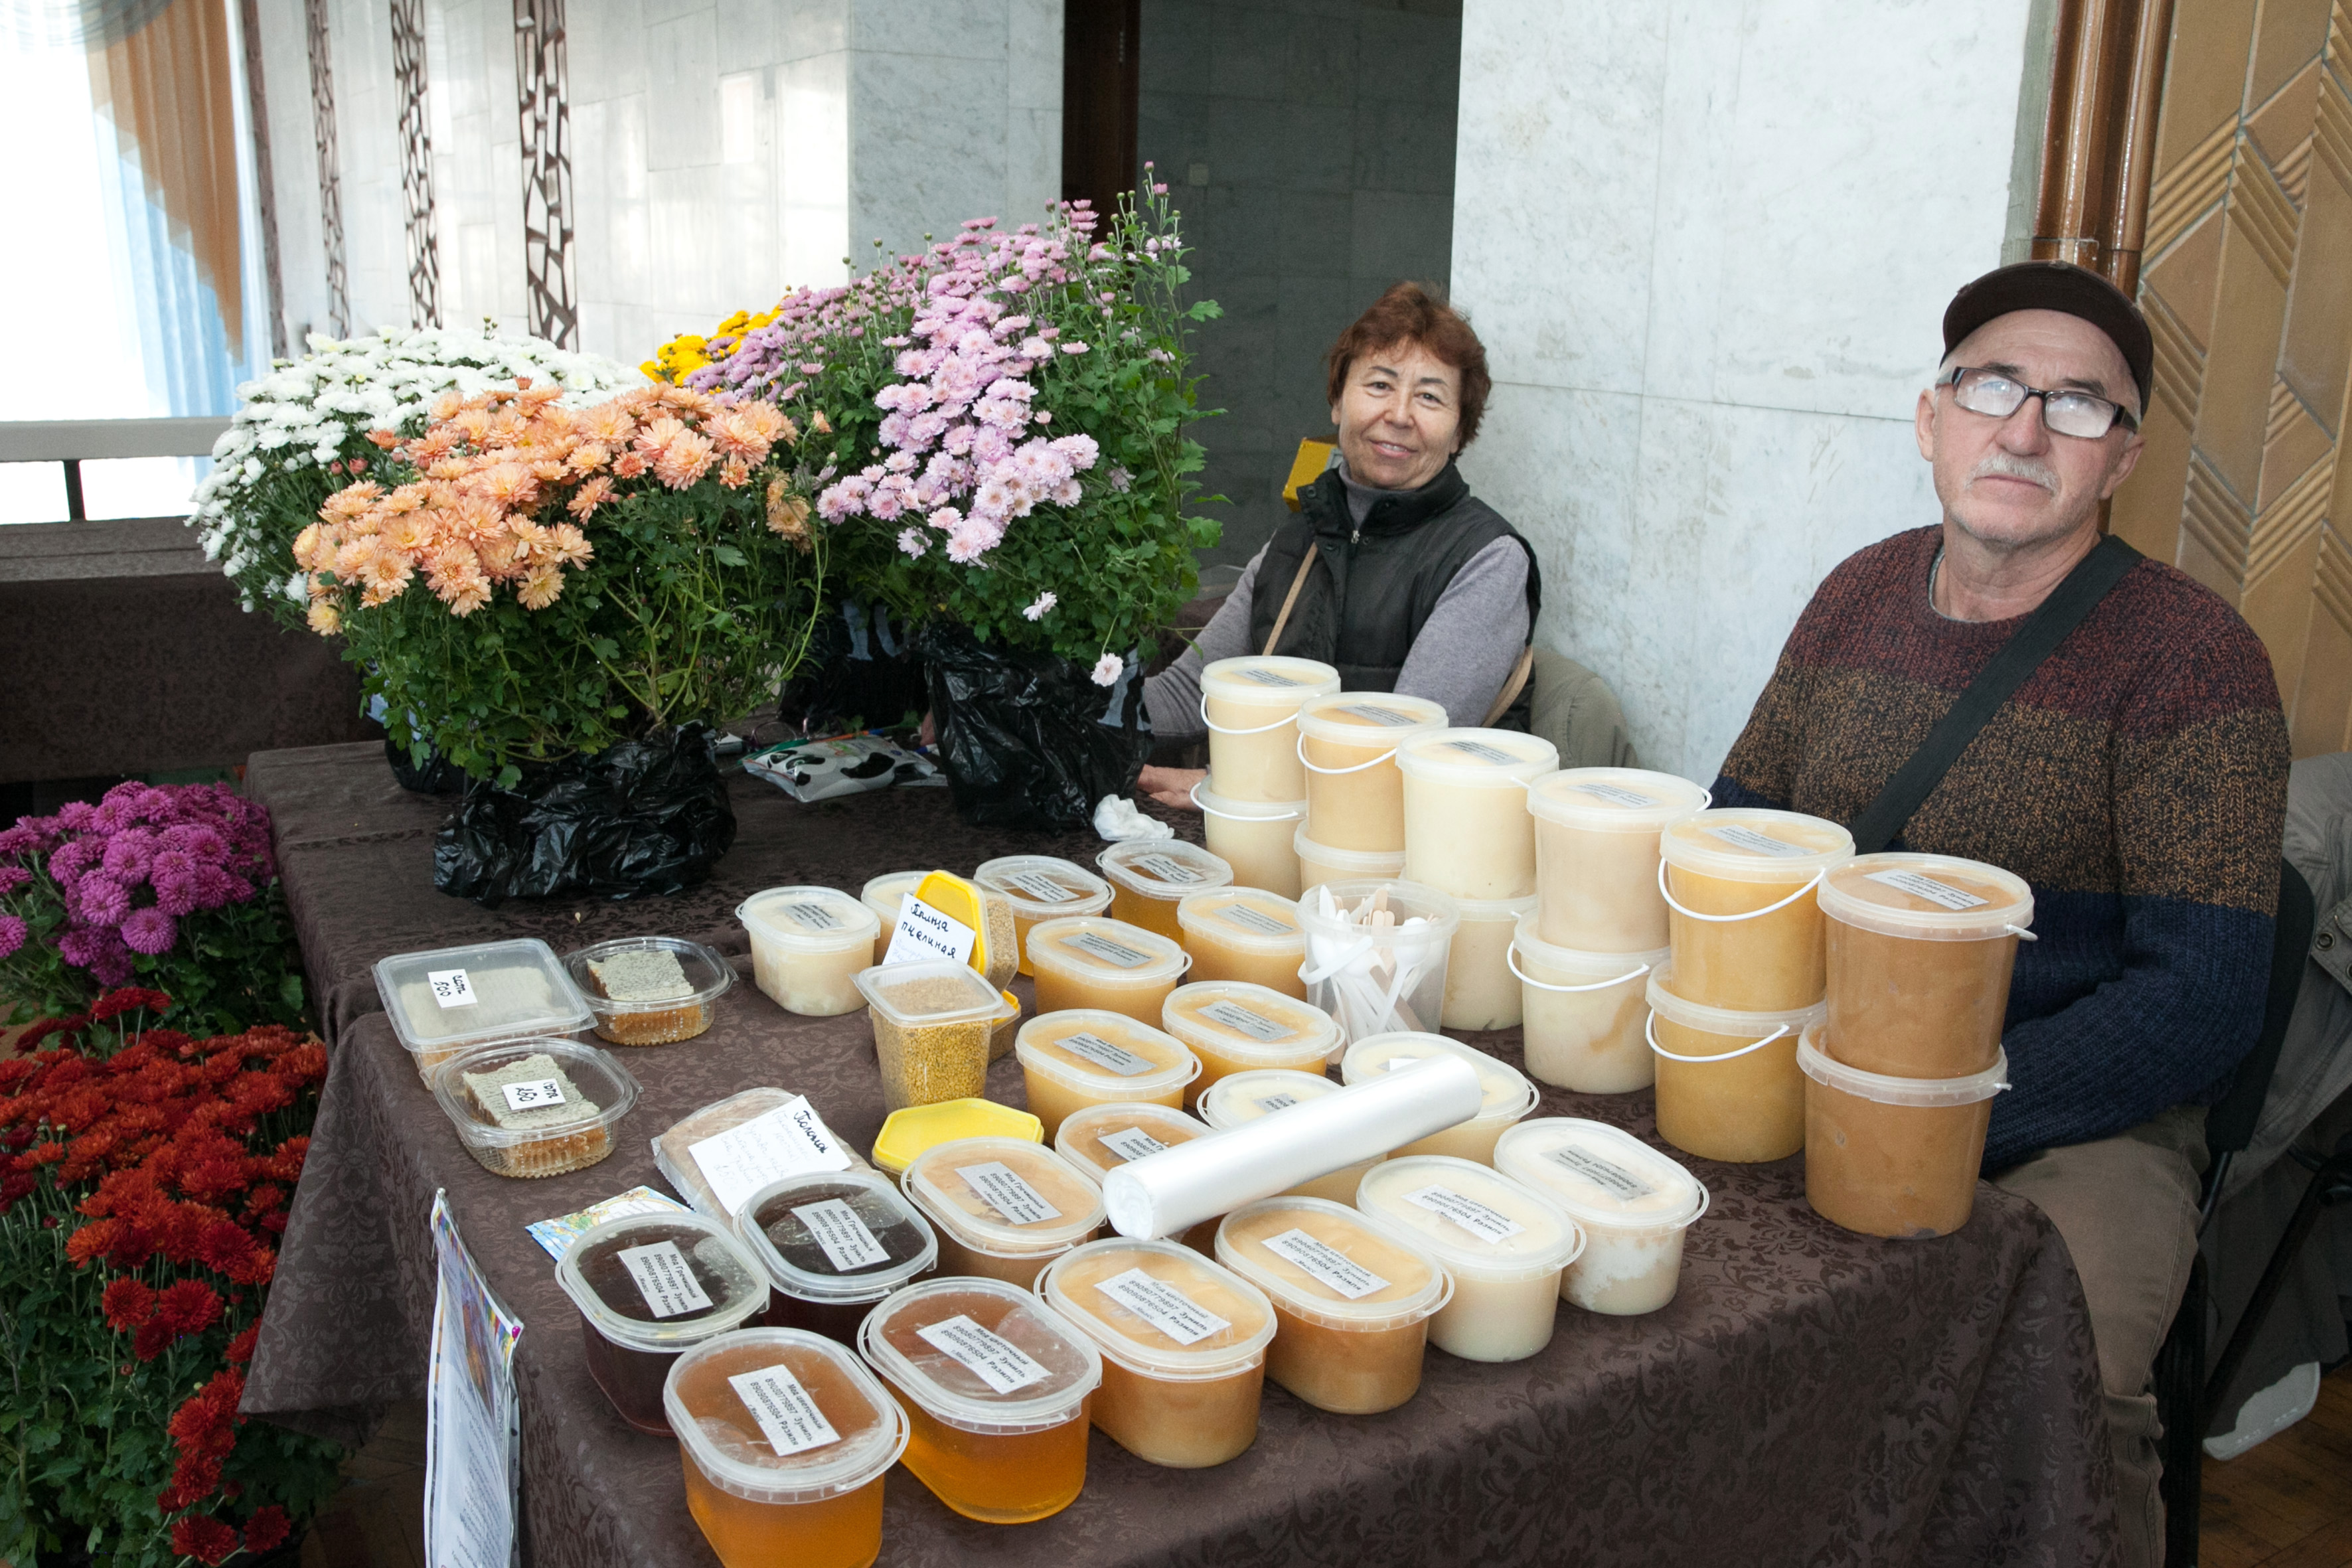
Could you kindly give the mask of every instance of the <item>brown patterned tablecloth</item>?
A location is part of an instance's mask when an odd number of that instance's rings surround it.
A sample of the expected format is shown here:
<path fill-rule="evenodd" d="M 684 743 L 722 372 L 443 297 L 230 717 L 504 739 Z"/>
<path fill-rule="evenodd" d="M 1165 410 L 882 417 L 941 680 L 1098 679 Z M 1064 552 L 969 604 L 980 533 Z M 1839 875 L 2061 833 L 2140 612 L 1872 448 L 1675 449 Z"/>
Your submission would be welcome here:
<path fill-rule="evenodd" d="M 2029 1204 L 1983 1185 L 1969 1226 L 1933 1243 L 1885 1244 L 1838 1231 L 1803 1205 L 1801 1160 L 1748 1167 L 1685 1161 L 1714 1193 L 1712 1209 L 1689 1233 L 1681 1293 L 1658 1314 L 1612 1320 L 1563 1306 L 1552 1345 L 1528 1362 L 1491 1366 L 1430 1352 L 1422 1392 L 1402 1409 L 1375 1417 L 1329 1416 L 1268 1384 L 1257 1445 L 1212 1471 L 1160 1470 L 1094 1435 L 1086 1492 L 1059 1516 L 1013 1529 L 956 1517 L 901 1469 L 887 1481 L 884 1564 L 1658 1563 L 2101 1564 L 2113 1557 L 2109 1483 L 2089 1326 L 2064 1246 Z M 854 889 L 873 872 L 930 861 L 963 870 L 1015 842 L 962 829 L 938 792 L 873 795 L 826 808 L 738 795 L 743 833 L 711 887 L 676 900 L 482 910 L 431 893 L 426 868 L 436 803 L 398 797 L 377 753 L 336 748 L 255 757 L 249 784 L 272 807 L 312 979 L 337 1023 L 332 1066 L 244 1405 L 248 1413 L 350 1434 L 386 1402 L 422 1394 L 433 1272 L 425 1215 L 445 1188 L 476 1256 L 528 1327 L 519 1347 L 526 1562 L 709 1565 L 716 1560 L 686 1511 L 675 1444 L 626 1429 L 586 1375 L 576 1318 L 525 1226 L 642 1183 L 661 1188 L 646 1143 L 682 1114 L 753 1083 L 807 1093 L 841 1135 L 867 1147 L 883 1114 L 864 1016 L 825 1020 L 787 1016 L 744 981 L 721 1000 L 715 1028 L 693 1043 L 618 1053 L 646 1089 L 604 1163 L 544 1182 L 491 1176 L 461 1150 L 374 1004 L 367 966 L 383 953 L 497 934 L 542 934 L 561 947 L 634 930 L 734 938 L 730 911 L 745 892 L 790 879 Z M 1537 1114 L 1594 1115 L 1655 1142 L 1651 1096 L 1583 1097 L 1549 1089 Z M 1016 1065 L 992 1069 L 991 1097 L 1025 1102 Z M 1516 1064 L 1518 1039 L 1509 1032 L 1470 1038 Z"/>

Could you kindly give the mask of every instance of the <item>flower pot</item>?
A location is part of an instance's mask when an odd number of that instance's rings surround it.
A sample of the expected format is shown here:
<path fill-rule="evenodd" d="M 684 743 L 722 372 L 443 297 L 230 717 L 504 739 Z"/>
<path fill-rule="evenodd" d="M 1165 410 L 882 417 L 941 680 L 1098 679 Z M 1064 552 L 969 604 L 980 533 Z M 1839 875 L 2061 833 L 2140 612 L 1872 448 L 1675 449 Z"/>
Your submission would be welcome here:
<path fill-rule="evenodd" d="M 435 842 L 435 888 L 492 909 L 508 898 L 587 894 L 613 898 L 676 893 L 700 884 L 734 840 L 736 826 L 708 727 L 691 724 L 640 740 L 529 768 L 512 791 L 473 780 L 457 810 L 440 827 Z"/>
<path fill-rule="evenodd" d="M 1064 830 L 1087 823 L 1102 796 L 1130 791 L 1151 748 L 1151 733 L 1144 705 L 1140 658 L 1129 658 L 1118 679 L 1108 689 L 1093 682 L 1089 668 L 1061 658 L 982 644 L 961 626 L 934 626 L 922 638 L 940 754 L 960 816 L 975 826 Z"/>

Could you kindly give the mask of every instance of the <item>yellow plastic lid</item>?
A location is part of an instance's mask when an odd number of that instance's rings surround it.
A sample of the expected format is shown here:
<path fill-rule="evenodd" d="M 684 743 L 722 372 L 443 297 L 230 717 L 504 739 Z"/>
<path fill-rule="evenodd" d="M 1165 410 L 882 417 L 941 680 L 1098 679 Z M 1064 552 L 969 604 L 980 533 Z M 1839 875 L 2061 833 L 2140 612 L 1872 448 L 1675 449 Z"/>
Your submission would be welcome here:
<path fill-rule="evenodd" d="M 884 1123 L 872 1152 L 876 1166 L 895 1175 L 902 1173 L 924 1152 L 940 1143 L 973 1137 L 1011 1137 L 1044 1144 L 1043 1123 L 1037 1116 L 982 1099 L 966 1098 L 907 1108 L 892 1112 Z"/>

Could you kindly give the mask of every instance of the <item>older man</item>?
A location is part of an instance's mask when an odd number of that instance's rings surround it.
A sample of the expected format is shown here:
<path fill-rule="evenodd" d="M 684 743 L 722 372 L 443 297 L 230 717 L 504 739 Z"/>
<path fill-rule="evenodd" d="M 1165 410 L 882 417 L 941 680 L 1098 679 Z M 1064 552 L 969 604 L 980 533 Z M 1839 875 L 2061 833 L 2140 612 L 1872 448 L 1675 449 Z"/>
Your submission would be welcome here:
<path fill-rule="evenodd" d="M 2185 1286 L 2194 1246 L 2204 1115 L 2258 1031 L 2269 963 L 2289 752 L 2277 689 L 2263 645 L 2231 606 L 2173 567 L 2143 558 L 2131 565 L 1988 721 L 1900 830 L 1900 846 L 2005 866 L 2033 884 L 2038 942 L 2020 946 L 2003 1037 L 2014 1089 L 1995 1101 L 1984 1166 L 1999 1184 L 2032 1198 L 2052 1219 L 2076 1261 L 2098 1344 L 2126 1563 L 2160 1562 L 2162 1522 L 2150 1367 Z M 2137 461 L 2152 354 L 2147 328 L 2132 303 L 2097 275 L 2056 262 L 1999 268 L 1959 291 L 1945 316 L 1945 363 L 1916 405 L 1916 437 L 1942 507 L 1941 525 L 1898 533 L 1848 558 L 1816 591 L 1721 773 L 1717 804 L 1780 806 L 1853 823 L 2004 643 L 2098 544 L 2098 511 Z"/>

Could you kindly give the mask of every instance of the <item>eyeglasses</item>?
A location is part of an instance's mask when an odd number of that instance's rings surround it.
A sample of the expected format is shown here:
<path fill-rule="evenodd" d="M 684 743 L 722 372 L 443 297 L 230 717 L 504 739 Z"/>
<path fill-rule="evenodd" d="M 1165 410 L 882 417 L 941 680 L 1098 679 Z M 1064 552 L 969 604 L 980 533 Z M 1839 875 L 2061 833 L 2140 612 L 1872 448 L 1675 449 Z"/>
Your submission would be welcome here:
<path fill-rule="evenodd" d="M 2137 420 L 2116 403 L 2079 390 L 2038 390 L 1996 370 L 1958 366 L 1937 384 L 1952 386 L 1956 404 L 1971 412 L 2001 420 L 2012 416 L 2030 398 L 2042 399 L 2044 424 L 2054 433 L 2079 438 L 2102 438 L 2119 424 L 2128 430 L 2137 428 Z"/>

